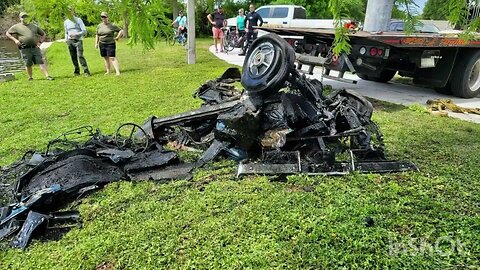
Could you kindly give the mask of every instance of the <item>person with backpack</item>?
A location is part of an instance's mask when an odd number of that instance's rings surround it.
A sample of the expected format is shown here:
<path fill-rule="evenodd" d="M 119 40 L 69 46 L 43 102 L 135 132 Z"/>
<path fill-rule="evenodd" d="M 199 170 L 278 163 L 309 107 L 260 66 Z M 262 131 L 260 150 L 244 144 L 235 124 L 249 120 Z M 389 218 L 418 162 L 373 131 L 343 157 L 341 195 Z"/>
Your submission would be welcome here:
<path fill-rule="evenodd" d="M 177 37 L 182 33 L 186 31 L 187 18 L 183 13 L 183 11 L 180 11 L 176 19 L 172 22 L 172 26 L 176 24 L 177 24 L 178 28 L 177 29 Z"/>

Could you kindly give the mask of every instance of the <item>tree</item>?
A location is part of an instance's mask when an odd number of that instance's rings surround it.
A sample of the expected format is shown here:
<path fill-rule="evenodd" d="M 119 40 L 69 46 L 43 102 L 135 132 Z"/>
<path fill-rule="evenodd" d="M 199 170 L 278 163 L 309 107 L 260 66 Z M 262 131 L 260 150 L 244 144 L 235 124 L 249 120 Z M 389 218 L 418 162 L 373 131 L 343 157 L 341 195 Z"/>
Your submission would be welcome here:
<path fill-rule="evenodd" d="M 22 4 L 50 34 L 54 35 L 63 32 L 62 26 L 65 15 L 68 11 L 68 6 L 72 6 L 77 9 L 77 14 L 90 23 L 98 23 L 98 15 L 101 10 L 107 10 L 114 21 L 123 23 L 124 27 L 131 35 L 130 40 L 131 44 L 142 43 L 145 49 L 153 48 L 157 40 L 171 30 L 170 25 L 171 19 L 179 9 L 179 0 L 21 0 Z M 254 2 L 259 6 L 274 3 L 292 3 L 304 6 L 309 17 L 318 18 L 334 18 L 337 22 L 337 28 L 335 38 L 335 53 L 348 52 L 350 47 L 348 43 L 348 31 L 340 24 L 341 20 L 352 18 L 360 20 L 364 18 L 367 0 L 260 0 Z M 465 25 L 467 30 L 471 32 L 480 27 L 480 19 L 468 20 L 469 12 L 466 6 L 467 0 L 428 0 L 425 14 L 434 14 L 440 16 L 446 13 L 447 8 L 440 8 L 436 11 L 428 11 L 432 6 L 437 7 L 437 3 L 443 3 L 443 6 L 448 1 L 448 19 L 452 24 Z M 207 14 L 213 11 L 216 6 L 223 5 L 227 16 L 234 16 L 238 8 L 248 6 L 249 1 L 225 0 L 196 0 L 196 32 L 210 33 L 210 27 L 206 19 Z M 399 16 L 404 18 L 408 25 L 413 25 L 418 16 L 411 12 L 411 6 L 415 4 L 414 0 L 397 0 L 395 5 L 404 7 L 395 9 Z M 19 0 L 2 0 L 2 5 L 6 5 Z"/>
<path fill-rule="evenodd" d="M 0 16 L 2 16 L 4 14 L 8 7 L 15 5 L 20 3 L 20 0 L 1 0 L 0 3 Z"/>
<path fill-rule="evenodd" d="M 446 20 L 448 16 L 449 12 L 449 0 L 428 0 L 425 5 L 422 16 L 424 19 L 439 20 Z"/>

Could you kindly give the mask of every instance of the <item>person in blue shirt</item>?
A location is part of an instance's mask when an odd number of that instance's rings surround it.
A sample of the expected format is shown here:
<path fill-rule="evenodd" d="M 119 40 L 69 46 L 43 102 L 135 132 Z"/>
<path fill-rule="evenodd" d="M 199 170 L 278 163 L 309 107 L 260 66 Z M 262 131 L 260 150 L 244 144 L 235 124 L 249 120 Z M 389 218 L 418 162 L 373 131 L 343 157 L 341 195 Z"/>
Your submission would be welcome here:
<path fill-rule="evenodd" d="M 237 35 L 239 38 L 240 39 L 245 35 L 246 17 L 244 14 L 244 10 L 242 7 L 238 12 L 236 29 L 237 33 Z"/>
<path fill-rule="evenodd" d="M 187 18 L 183 13 L 183 11 L 180 11 L 179 14 L 172 24 L 172 25 L 176 24 L 178 25 L 177 32 L 177 36 L 181 34 L 182 32 L 186 31 Z"/>

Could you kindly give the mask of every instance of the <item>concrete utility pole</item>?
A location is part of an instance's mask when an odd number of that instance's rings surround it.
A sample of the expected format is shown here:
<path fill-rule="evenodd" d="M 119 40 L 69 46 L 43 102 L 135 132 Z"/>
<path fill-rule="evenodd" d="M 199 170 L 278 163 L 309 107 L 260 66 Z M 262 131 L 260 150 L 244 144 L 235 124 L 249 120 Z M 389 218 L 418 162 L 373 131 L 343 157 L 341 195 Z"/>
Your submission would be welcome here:
<path fill-rule="evenodd" d="M 187 5 L 187 18 L 188 22 L 187 31 L 188 35 L 187 46 L 187 63 L 190 64 L 195 64 L 196 60 L 196 56 L 195 35 L 195 0 L 188 0 Z"/>
<path fill-rule="evenodd" d="M 364 26 L 363 30 L 370 32 L 387 31 L 389 23 L 390 22 L 394 4 L 394 0 L 368 0 L 365 18 Z"/>

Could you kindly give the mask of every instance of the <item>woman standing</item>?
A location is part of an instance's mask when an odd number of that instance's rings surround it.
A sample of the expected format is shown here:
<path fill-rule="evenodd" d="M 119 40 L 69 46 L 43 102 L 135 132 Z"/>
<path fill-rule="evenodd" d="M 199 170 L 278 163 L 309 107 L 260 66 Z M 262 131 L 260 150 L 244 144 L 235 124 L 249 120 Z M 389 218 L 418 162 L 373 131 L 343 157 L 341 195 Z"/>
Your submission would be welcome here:
<path fill-rule="evenodd" d="M 122 29 L 115 25 L 109 22 L 108 15 L 106 12 L 101 12 L 101 18 L 102 22 L 97 27 L 96 34 L 95 47 L 96 49 L 100 48 L 100 54 L 104 59 L 106 71 L 105 75 L 110 73 L 111 63 L 115 70 L 117 76 L 120 75 L 120 72 L 118 60 L 116 58 L 116 41 L 121 37 L 123 33 Z M 115 32 L 119 32 L 115 38 Z"/>
<path fill-rule="evenodd" d="M 245 19 L 246 17 L 244 14 L 244 9 L 242 8 L 238 10 L 237 23 L 236 27 L 237 31 L 237 35 L 240 41 L 241 40 L 245 34 L 245 29 L 246 23 Z"/>

